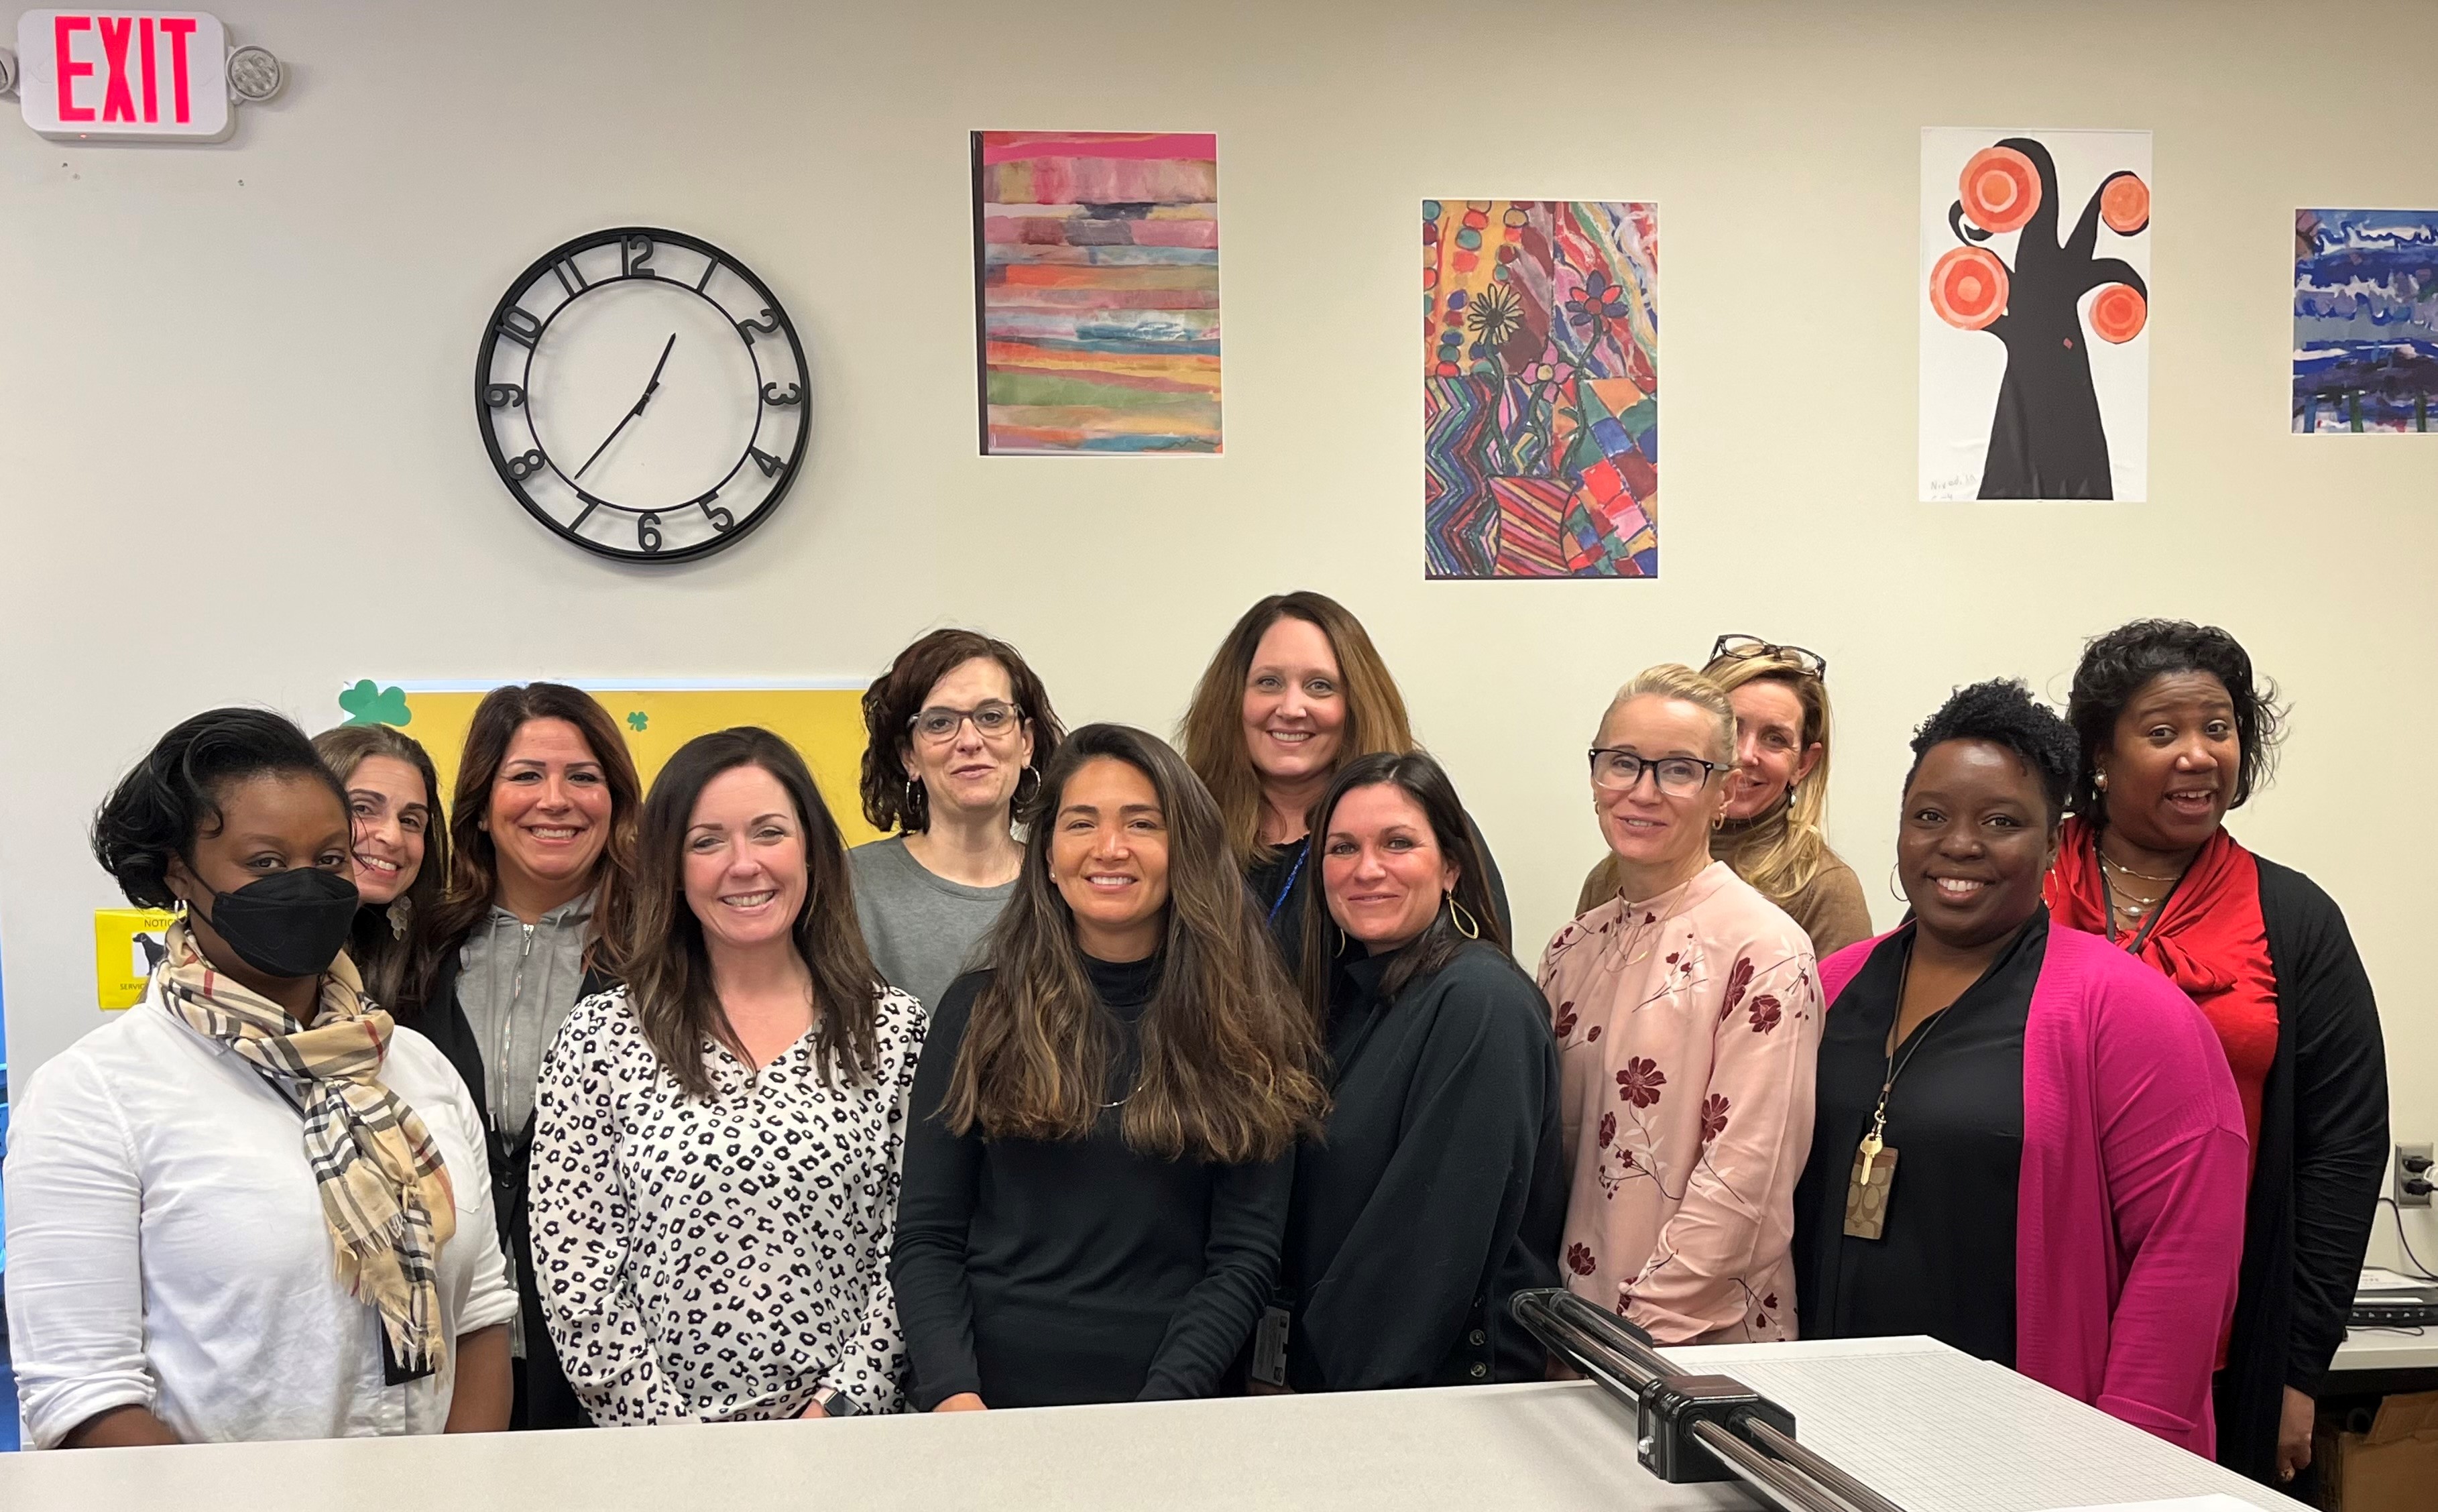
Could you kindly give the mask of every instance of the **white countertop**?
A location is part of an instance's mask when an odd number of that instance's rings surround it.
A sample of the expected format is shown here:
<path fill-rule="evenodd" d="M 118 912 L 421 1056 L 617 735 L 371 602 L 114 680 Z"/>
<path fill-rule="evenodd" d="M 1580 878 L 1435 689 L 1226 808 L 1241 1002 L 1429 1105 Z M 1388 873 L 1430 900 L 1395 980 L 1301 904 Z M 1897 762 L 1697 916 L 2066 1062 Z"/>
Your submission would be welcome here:
<path fill-rule="evenodd" d="M 2352 1328 L 2331 1362 L 2331 1372 L 2438 1368 L 2438 1327 L 2414 1330 Z"/>
<path fill-rule="evenodd" d="M 492 1512 L 578 1506 L 589 1512 L 733 1512 L 742 1508 L 850 1506 L 863 1512 L 991 1508 L 1247 1512 L 1251 1509 L 1409 1512 L 1417 1506 L 1619 1509 L 1730 1509 L 1753 1504 L 1730 1486 L 1665 1486 L 1637 1467 L 1629 1417 L 1589 1382 L 1250 1398 L 832 1421 L 33 1453 L 0 1456 L 0 1507 L 29 1512 L 316 1512 L 380 1505 Z M 1681 1365 L 1737 1375 L 1794 1411 L 1803 1441 L 1869 1481 L 1911 1512 L 2012 1512 L 2221 1492 L 2253 1507 L 2291 1509 L 2268 1491 L 2013 1374 L 1923 1339 L 1726 1346 L 1675 1352 Z"/>

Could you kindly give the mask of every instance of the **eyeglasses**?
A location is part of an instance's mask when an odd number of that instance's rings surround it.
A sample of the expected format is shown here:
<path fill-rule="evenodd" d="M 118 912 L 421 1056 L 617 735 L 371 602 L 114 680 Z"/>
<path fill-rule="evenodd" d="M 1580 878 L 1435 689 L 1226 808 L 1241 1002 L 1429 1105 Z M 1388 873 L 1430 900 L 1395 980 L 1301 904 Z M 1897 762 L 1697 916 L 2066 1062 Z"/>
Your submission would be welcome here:
<path fill-rule="evenodd" d="M 988 700 L 967 711 L 940 705 L 924 709 L 908 720 L 908 729 L 930 744 L 949 741 L 966 721 L 970 719 L 979 734 L 988 740 L 1013 733 L 1022 722 L 1020 708 L 999 700 Z"/>
<path fill-rule="evenodd" d="M 1589 752 L 1593 783 L 1602 790 L 1624 792 L 1635 787 L 1646 771 L 1652 773 L 1660 793 L 1675 797 L 1688 797 L 1700 791 L 1713 774 L 1726 768 L 1721 764 L 1683 756 L 1647 759 L 1616 747 L 1595 747 Z"/>
<path fill-rule="evenodd" d="M 1781 660 L 1800 675 L 1825 679 L 1827 661 L 1819 653 L 1799 646 L 1768 642 L 1753 636 L 1731 634 L 1720 636 L 1714 643 L 1709 660 L 1768 659 Z"/>

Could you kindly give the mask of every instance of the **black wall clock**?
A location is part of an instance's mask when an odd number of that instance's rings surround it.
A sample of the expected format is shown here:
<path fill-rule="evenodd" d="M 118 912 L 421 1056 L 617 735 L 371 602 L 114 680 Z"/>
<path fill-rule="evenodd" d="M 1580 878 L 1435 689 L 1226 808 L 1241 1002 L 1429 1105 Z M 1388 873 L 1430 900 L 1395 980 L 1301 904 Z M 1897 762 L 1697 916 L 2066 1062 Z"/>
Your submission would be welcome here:
<path fill-rule="evenodd" d="M 559 536 L 604 556 L 660 562 L 697 558 L 734 542 L 773 513 L 799 471 L 807 440 L 806 362 L 792 323 L 764 282 L 736 259 L 700 238 L 655 227 L 602 230 L 569 241 L 539 258 L 508 288 L 485 330 L 474 374 L 476 412 L 493 466 L 522 506 Z"/>

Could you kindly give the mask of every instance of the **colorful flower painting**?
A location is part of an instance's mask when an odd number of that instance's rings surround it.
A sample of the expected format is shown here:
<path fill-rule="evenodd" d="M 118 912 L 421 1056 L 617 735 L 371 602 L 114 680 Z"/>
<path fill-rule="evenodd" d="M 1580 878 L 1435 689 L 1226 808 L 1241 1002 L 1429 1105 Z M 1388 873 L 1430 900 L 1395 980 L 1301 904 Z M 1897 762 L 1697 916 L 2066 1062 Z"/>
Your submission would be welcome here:
<path fill-rule="evenodd" d="M 1432 578 L 1654 577 L 1657 573 L 1657 206 L 1646 202 L 1432 201 L 1422 202 L 1425 573 Z"/>
<path fill-rule="evenodd" d="M 2296 215 L 2292 430 L 2297 432 L 2429 432 L 2438 392 L 2438 210 L 2302 209 Z"/>
<path fill-rule="evenodd" d="M 973 136 L 982 450 L 986 455 L 1215 453 L 1221 450 L 1216 136 L 1207 133 L 978 132 Z"/>

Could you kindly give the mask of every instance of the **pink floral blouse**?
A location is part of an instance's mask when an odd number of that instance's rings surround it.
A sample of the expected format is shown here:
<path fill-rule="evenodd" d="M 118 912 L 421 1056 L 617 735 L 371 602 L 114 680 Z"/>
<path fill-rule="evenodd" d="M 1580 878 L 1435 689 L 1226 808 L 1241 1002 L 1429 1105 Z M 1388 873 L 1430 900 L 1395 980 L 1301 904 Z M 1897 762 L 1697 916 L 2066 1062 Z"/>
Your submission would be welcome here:
<path fill-rule="evenodd" d="M 1644 1327 L 1661 1344 L 1773 1341 L 1795 1337 L 1792 1195 L 1810 1150 L 1822 1011 L 1814 956 L 1804 931 L 1722 862 L 1713 862 L 1681 888 L 1649 901 L 1610 900 L 1560 930 L 1546 951 L 1537 980 L 1551 1005 L 1562 1053 L 1563 1124 L 1570 1187 L 1561 1258 L 1570 1289 Z"/>

